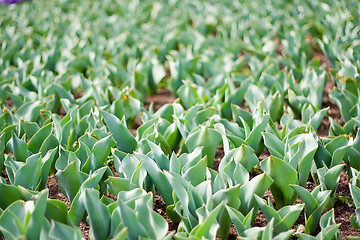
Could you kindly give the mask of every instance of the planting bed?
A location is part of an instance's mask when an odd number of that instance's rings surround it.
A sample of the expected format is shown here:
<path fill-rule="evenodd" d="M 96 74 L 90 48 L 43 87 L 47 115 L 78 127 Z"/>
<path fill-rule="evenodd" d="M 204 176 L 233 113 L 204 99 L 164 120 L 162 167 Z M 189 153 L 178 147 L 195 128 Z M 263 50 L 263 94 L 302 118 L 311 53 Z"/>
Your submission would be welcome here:
<path fill-rule="evenodd" d="M 360 239 L 360 23 L 359 4 L 357 0 L 329 1 L 189 1 L 145 0 L 131 1 L 97 0 L 53 1 L 39 0 L 0 5 L 0 239 L 301 239 Z"/>

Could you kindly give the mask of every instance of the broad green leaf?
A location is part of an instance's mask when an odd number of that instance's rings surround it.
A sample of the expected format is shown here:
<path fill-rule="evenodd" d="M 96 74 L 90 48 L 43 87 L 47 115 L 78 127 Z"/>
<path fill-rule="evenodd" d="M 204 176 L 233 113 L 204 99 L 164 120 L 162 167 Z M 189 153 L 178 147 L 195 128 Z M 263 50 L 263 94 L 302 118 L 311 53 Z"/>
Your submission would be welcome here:
<path fill-rule="evenodd" d="M 80 229 L 66 225 L 62 223 L 56 221 L 52 221 L 52 224 L 51 229 L 49 233 L 49 237 L 56 240 L 60 240 L 66 238 L 66 239 L 81 240 L 82 238 L 82 234 L 80 230 Z"/>
<path fill-rule="evenodd" d="M 87 174 L 80 171 L 77 166 L 75 161 L 72 161 L 64 170 L 60 170 L 55 174 L 58 179 L 59 188 L 69 200 L 71 202 L 72 202 L 79 190 L 82 183 L 86 180 L 88 176 Z"/>
<path fill-rule="evenodd" d="M 49 123 L 36 132 L 27 144 L 27 148 L 33 153 L 37 153 L 40 149 L 41 146 L 47 137 L 51 134 L 53 126 L 53 124 L 51 123 Z"/>
<path fill-rule="evenodd" d="M 207 161 L 208 159 L 207 165 L 208 167 L 212 167 L 216 151 L 222 138 L 221 139 L 221 134 L 217 131 L 213 129 L 209 128 L 205 126 L 200 126 L 200 129 L 197 131 L 189 134 L 185 141 L 186 146 L 190 152 L 194 150 L 197 147 L 202 146 L 204 147 L 202 152 L 203 156 L 207 156 Z"/>
<path fill-rule="evenodd" d="M 116 144 L 118 150 L 128 153 L 131 153 L 136 150 L 138 146 L 136 141 L 132 134 L 128 131 L 128 130 L 121 122 L 118 118 L 111 114 L 104 111 L 101 111 L 102 115 L 109 130 L 113 135 L 113 136 L 117 143 Z"/>
<path fill-rule="evenodd" d="M 246 229 L 251 228 L 251 225 L 250 225 L 253 218 L 253 208 L 246 217 L 242 214 L 242 213 L 235 209 L 227 206 L 225 205 L 227 211 L 238 233 L 239 234 L 245 231 Z"/>
<path fill-rule="evenodd" d="M 210 212 L 203 222 L 198 225 L 190 232 L 190 236 L 192 236 L 200 238 L 214 239 L 216 235 L 217 230 L 219 226 L 219 225 L 216 219 L 218 216 L 220 212 L 224 207 L 224 204 L 220 204 Z"/>
<path fill-rule="evenodd" d="M 30 122 L 22 119 L 21 121 L 20 119 L 21 128 L 24 129 L 25 133 L 26 133 L 28 138 L 31 139 L 39 130 L 40 129 L 37 123 L 35 122 Z"/>
<path fill-rule="evenodd" d="M 45 217 L 49 220 L 53 220 L 57 222 L 55 223 L 60 223 L 67 224 L 68 222 L 68 215 L 67 210 L 68 212 L 67 204 L 62 201 L 53 199 L 47 199 Z"/>
<path fill-rule="evenodd" d="M 271 117 L 267 114 L 262 117 L 261 122 L 252 129 L 249 135 L 247 135 L 246 141 L 253 149 L 255 151 L 257 150 L 261 139 L 262 139 L 262 135 L 261 134 L 265 129 Z"/>
<path fill-rule="evenodd" d="M 219 203 L 223 203 L 227 206 L 237 209 L 239 208 L 241 202 L 238 198 L 238 196 L 240 188 L 240 183 L 239 185 L 232 187 L 229 188 L 225 190 L 220 190 L 216 192 L 213 196 L 214 206 L 217 206 L 221 204 Z M 228 235 L 231 223 L 231 219 L 228 213 L 225 208 L 220 211 L 220 212 L 217 218 L 220 226 L 217 232 L 217 236 L 219 237 L 226 238 Z"/>
<path fill-rule="evenodd" d="M 266 132 L 265 132 L 263 133 L 262 134 L 264 139 L 264 143 L 265 145 L 268 149 L 271 155 L 276 156 L 274 157 L 283 158 L 284 156 L 284 154 L 285 144 L 279 139 L 274 135 L 270 133 Z"/>
<path fill-rule="evenodd" d="M 111 135 L 108 135 L 110 136 L 101 139 L 97 142 L 95 144 L 92 149 L 92 154 L 89 159 L 90 163 L 89 170 L 95 171 L 96 170 L 105 165 L 105 163 L 111 151 L 111 147 L 114 147 L 116 143 L 114 139 L 113 139 Z"/>
<path fill-rule="evenodd" d="M 339 108 L 341 113 L 341 115 L 345 122 L 349 121 L 351 118 L 350 112 L 351 108 L 355 105 L 357 99 L 356 98 L 353 94 L 349 92 L 345 94 L 345 91 L 341 91 L 340 89 L 336 88 L 335 88 L 330 92 L 329 96 L 336 104 Z"/>
<path fill-rule="evenodd" d="M 37 186 L 35 190 L 41 190 L 45 188 L 46 186 L 47 179 L 49 175 L 49 173 L 54 161 L 57 154 L 57 148 L 56 148 L 47 152 L 45 156 L 41 158 L 41 164 L 42 162 L 41 170 L 41 174 L 38 185 Z"/>
<path fill-rule="evenodd" d="M 144 227 L 147 233 L 147 236 L 152 239 L 162 239 L 167 234 L 168 230 L 168 225 L 164 218 L 153 210 L 154 206 L 153 205 L 153 195 L 150 193 L 148 193 L 137 199 L 137 206 L 136 211 L 138 211 L 138 216 L 142 216 L 138 218 L 138 220 Z M 151 225 L 148 224 L 151 223 Z"/>
<path fill-rule="evenodd" d="M 107 239 L 110 232 L 110 213 L 108 209 L 104 204 L 99 201 L 99 191 L 92 189 L 85 189 L 81 197 L 85 207 L 87 213 L 89 217 L 92 235 L 93 233 L 96 239 Z"/>
<path fill-rule="evenodd" d="M 160 194 L 163 198 L 166 204 L 169 205 L 173 203 L 172 196 L 171 197 L 172 190 L 171 186 L 168 180 L 164 174 L 159 168 L 153 160 L 146 156 L 141 154 L 137 154 L 138 157 L 143 160 L 143 165 L 149 175 L 151 179 L 154 183 Z"/>
<path fill-rule="evenodd" d="M 105 182 L 109 187 L 109 191 L 116 196 L 117 196 L 120 191 L 128 191 L 136 188 L 136 185 L 132 184 L 129 179 L 124 178 L 114 177 L 109 176 L 107 180 Z"/>
<path fill-rule="evenodd" d="M 267 189 L 270 187 L 273 182 L 273 180 L 265 173 L 264 173 L 255 177 L 250 181 L 241 186 L 240 187 L 239 196 L 238 196 L 241 202 L 240 208 L 239 209 L 242 214 L 247 215 L 252 209 L 254 212 L 252 221 L 256 220 L 255 219 L 256 214 L 258 210 L 258 206 L 254 197 L 254 193 L 255 194 L 262 197 Z"/>
<path fill-rule="evenodd" d="M 196 165 L 189 168 L 182 174 L 183 178 L 190 182 L 193 186 L 196 186 L 205 180 L 206 174 L 207 157 L 206 156 L 200 160 Z"/>
<path fill-rule="evenodd" d="M 128 230 L 127 233 L 128 239 L 137 239 L 140 237 L 147 237 L 147 235 L 146 231 L 143 226 L 139 222 L 135 212 L 125 203 L 119 198 L 118 201 L 118 207 L 123 224 Z"/>
<path fill-rule="evenodd" d="M 39 182 L 41 176 L 42 160 L 40 154 L 36 154 L 27 158 L 26 163 L 20 168 L 18 170 L 15 174 L 15 178 L 14 185 L 17 186 L 22 186 L 31 190 L 35 190 Z"/>
<path fill-rule="evenodd" d="M 80 188 L 77 192 L 72 202 L 71 208 L 70 208 L 69 212 L 69 216 L 74 225 L 77 226 L 79 225 L 82 219 L 85 212 L 85 208 L 84 204 L 81 199 L 81 195 L 87 187 L 88 188 L 94 188 L 98 185 L 104 174 L 107 169 L 107 167 L 103 167 L 90 174 L 89 176 L 82 184 Z"/>
<path fill-rule="evenodd" d="M 291 185 L 291 186 L 296 192 L 299 196 L 303 203 L 304 201 L 305 205 L 305 211 L 307 216 L 310 216 L 313 211 L 318 207 L 318 204 L 316 200 L 309 191 L 305 189 L 305 188 L 298 185 Z"/>
<path fill-rule="evenodd" d="M 259 163 L 264 172 L 271 177 L 274 181 L 270 188 L 275 200 L 276 205 L 278 209 L 284 206 L 291 204 L 295 202 L 297 196 L 293 189 L 288 184 L 298 184 L 298 179 L 296 170 L 288 163 L 276 157 L 271 156 Z"/>
<path fill-rule="evenodd" d="M 41 229 L 45 220 L 45 214 L 47 207 L 47 205 L 48 189 L 41 191 L 34 202 L 35 206 L 34 210 L 30 212 L 31 216 L 28 223 L 27 222 L 26 231 L 26 237 L 30 239 L 39 239 L 40 235 Z"/>
<path fill-rule="evenodd" d="M 32 193 L 28 190 L 20 186 L 18 187 L 12 185 L 8 185 L 0 181 L 0 192 L 1 196 L 7 196 L 5 197 L 0 198 L 0 207 L 1 209 L 5 209 L 14 202 L 18 200 L 22 200 L 26 201 L 32 199 L 34 194 Z"/>
<path fill-rule="evenodd" d="M 19 139 L 15 133 L 13 131 L 11 134 L 11 138 L 8 143 L 8 146 L 11 150 L 14 155 L 15 160 L 25 162 L 27 158 L 29 155 L 26 144 L 23 140 Z"/>

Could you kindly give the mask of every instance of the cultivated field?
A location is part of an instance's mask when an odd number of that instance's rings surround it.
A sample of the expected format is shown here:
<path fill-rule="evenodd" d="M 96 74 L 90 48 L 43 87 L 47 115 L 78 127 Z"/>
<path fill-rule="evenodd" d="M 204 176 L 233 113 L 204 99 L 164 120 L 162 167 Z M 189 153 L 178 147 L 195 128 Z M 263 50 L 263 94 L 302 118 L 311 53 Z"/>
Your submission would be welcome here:
<path fill-rule="evenodd" d="M 4 239 L 216 239 L 298 239 L 303 240 L 360 239 L 360 74 L 360 2 L 356 0 L 303 1 L 271 0 L 236 1 L 231 0 L 34 0 L 16 4 L 0 5 L 0 235 Z"/>

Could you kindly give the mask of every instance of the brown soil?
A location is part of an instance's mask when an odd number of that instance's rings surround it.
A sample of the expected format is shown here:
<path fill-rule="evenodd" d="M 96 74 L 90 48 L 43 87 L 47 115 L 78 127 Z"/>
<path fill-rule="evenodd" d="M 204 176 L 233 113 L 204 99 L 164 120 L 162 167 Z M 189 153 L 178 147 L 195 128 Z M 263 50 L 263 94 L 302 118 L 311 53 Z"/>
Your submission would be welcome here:
<path fill-rule="evenodd" d="M 58 184 L 58 179 L 55 177 L 57 176 L 49 176 L 47 182 L 47 187 L 49 190 L 49 194 L 48 198 L 62 201 L 66 203 L 68 207 L 68 211 L 70 209 L 71 205 L 70 201 L 67 198 L 60 190 Z"/>
<path fill-rule="evenodd" d="M 229 235 L 228 238 L 229 240 L 233 240 L 237 239 L 238 234 L 237 233 L 235 226 L 232 224 L 229 231 Z"/>
<path fill-rule="evenodd" d="M 177 230 L 179 223 L 175 223 L 170 220 L 166 214 L 166 209 L 167 207 L 164 201 L 158 192 L 157 191 L 154 200 L 154 211 L 161 215 L 166 221 L 168 224 L 168 233 L 172 232 Z"/>
<path fill-rule="evenodd" d="M 283 49 L 282 45 L 281 40 L 278 36 L 275 36 L 274 39 L 277 43 L 276 55 L 277 54 L 279 56 L 283 56 Z"/>
<path fill-rule="evenodd" d="M 7 170 L 3 170 L 2 173 L 2 177 L 6 180 L 7 184 L 11 185 L 9 184 L 11 184 L 6 171 Z"/>
<path fill-rule="evenodd" d="M 13 102 L 11 98 L 9 97 L 5 100 L 4 104 L 8 106 L 9 107 L 13 106 Z"/>
<path fill-rule="evenodd" d="M 216 151 L 213 165 L 213 169 L 216 171 L 218 171 L 218 168 L 220 163 L 224 156 L 224 151 L 222 147 L 220 145 Z"/>
<path fill-rule="evenodd" d="M 261 208 L 258 212 L 258 213 L 255 219 L 254 224 L 253 226 L 256 227 L 263 227 L 267 225 L 267 222 L 265 216 L 262 211 Z"/>
<path fill-rule="evenodd" d="M 86 240 L 90 240 L 90 227 L 88 223 L 84 220 L 80 222 L 79 229 L 81 230 L 83 238 Z"/>
<path fill-rule="evenodd" d="M 261 161 L 269 157 L 270 155 L 270 154 L 267 148 L 266 147 L 262 153 L 261 153 L 259 157 L 259 161 Z"/>
<path fill-rule="evenodd" d="M 107 192 L 103 195 L 115 201 L 117 201 L 117 197 L 111 193 Z"/>
<path fill-rule="evenodd" d="M 61 119 L 66 116 L 67 113 L 66 113 L 65 109 L 61 106 L 60 108 L 59 115 Z"/>
<path fill-rule="evenodd" d="M 334 205 L 335 217 L 335 219 L 336 223 L 340 223 L 340 235 L 341 239 L 346 239 L 347 236 L 353 236 L 360 237 L 360 230 L 354 230 L 350 223 L 350 219 L 351 215 L 355 214 L 355 208 L 351 199 L 351 196 L 349 186 L 349 182 L 346 171 L 344 170 L 343 170 L 340 176 L 340 178 L 338 186 L 336 192 L 339 195 L 346 198 L 342 201 L 336 201 Z"/>
<path fill-rule="evenodd" d="M 158 89 L 157 94 L 149 96 L 148 97 L 145 104 L 145 108 L 148 109 L 149 109 L 150 103 L 153 103 L 153 109 L 155 113 L 161 106 L 162 106 L 168 103 L 173 103 L 175 99 L 170 90 L 166 89 Z"/>
<path fill-rule="evenodd" d="M 75 99 L 77 99 L 83 97 L 84 93 L 83 91 L 75 91 L 73 95 Z"/>

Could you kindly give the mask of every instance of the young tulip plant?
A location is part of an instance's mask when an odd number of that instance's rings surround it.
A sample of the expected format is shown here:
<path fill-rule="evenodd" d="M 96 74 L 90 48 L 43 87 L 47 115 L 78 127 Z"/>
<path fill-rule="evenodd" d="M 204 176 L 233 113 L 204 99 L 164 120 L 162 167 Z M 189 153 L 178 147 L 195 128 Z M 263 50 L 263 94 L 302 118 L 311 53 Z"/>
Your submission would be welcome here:
<path fill-rule="evenodd" d="M 311 234 L 316 231 L 319 222 L 323 212 L 331 200 L 331 191 L 329 190 L 321 191 L 321 185 L 317 186 L 311 193 L 303 187 L 296 185 L 291 185 L 291 186 L 299 196 L 302 201 L 305 205 L 305 234 Z"/>

